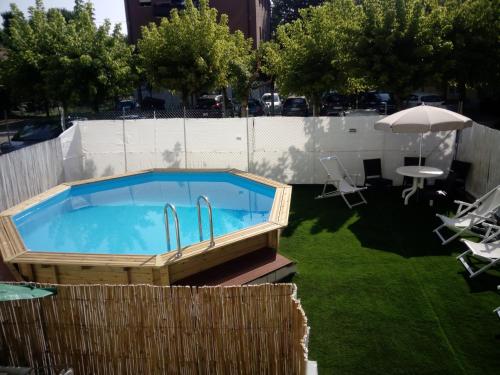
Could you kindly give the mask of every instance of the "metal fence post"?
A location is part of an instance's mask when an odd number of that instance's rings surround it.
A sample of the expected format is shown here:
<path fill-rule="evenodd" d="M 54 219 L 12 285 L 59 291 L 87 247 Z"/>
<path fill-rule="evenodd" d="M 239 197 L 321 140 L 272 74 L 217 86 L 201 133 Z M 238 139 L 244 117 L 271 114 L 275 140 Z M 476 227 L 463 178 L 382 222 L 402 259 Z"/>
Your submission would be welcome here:
<path fill-rule="evenodd" d="M 6 122 L 6 126 L 7 138 L 9 143 L 11 142 L 10 129 L 8 119 L 7 110 L 4 110 L 4 119 Z"/>
<path fill-rule="evenodd" d="M 125 169 L 125 173 L 129 172 L 128 171 L 128 162 L 127 155 L 126 142 L 125 123 L 125 116 L 123 116 L 122 121 L 122 137 L 123 143 L 124 157 Z"/>
<path fill-rule="evenodd" d="M 60 114 L 60 121 L 62 130 L 65 131 L 66 129 L 65 122 L 65 118 L 64 107 L 60 106 L 59 108 Z"/>
<path fill-rule="evenodd" d="M 247 140 L 247 172 L 250 172 L 250 138 L 249 129 L 248 114 L 246 117 L 246 122 Z"/>
<path fill-rule="evenodd" d="M 187 143 L 186 124 L 186 108 L 187 107 L 183 106 L 183 125 L 184 143 L 185 162 L 185 166 L 186 170 L 188 166 L 187 157 Z"/>

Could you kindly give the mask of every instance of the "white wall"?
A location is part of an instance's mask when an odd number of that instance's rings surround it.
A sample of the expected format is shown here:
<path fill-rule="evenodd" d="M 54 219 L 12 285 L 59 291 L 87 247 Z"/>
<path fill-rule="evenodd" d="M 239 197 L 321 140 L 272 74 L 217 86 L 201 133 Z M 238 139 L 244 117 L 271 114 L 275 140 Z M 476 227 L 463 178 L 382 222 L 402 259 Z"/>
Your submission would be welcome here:
<path fill-rule="evenodd" d="M 362 160 L 368 158 L 381 158 L 383 162 L 383 174 L 399 185 L 403 178 L 395 173 L 395 169 L 403 164 L 403 156 L 418 156 L 418 135 L 394 134 L 377 131 L 372 127 L 379 116 L 361 116 L 356 117 L 331 117 L 309 118 L 279 117 L 216 119 L 175 119 L 111 121 L 86 121 L 78 124 L 79 131 L 74 131 L 75 145 L 80 141 L 82 153 L 65 156 L 66 176 L 76 177 L 79 172 L 83 178 L 103 176 L 154 167 L 207 168 L 234 168 L 246 170 L 287 183 L 322 183 L 326 176 L 318 161 L 319 156 L 337 154 L 350 172 L 363 174 Z M 427 157 L 427 165 L 433 165 L 447 171 L 453 155 L 454 133 L 427 134 L 424 138 L 423 155 Z"/>

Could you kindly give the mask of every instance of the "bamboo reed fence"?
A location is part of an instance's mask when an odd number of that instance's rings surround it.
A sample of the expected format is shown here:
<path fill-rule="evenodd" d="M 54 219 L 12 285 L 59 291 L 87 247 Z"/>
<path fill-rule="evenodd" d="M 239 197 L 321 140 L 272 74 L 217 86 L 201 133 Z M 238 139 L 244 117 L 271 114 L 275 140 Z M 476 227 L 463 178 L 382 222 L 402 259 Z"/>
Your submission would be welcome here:
<path fill-rule="evenodd" d="M 0 155 L 0 212 L 9 208 L 25 200 L 43 192 L 63 182 L 64 176 L 62 151 L 59 137 L 51 140 L 33 145 L 4 155 Z"/>
<path fill-rule="evenodd" d="M 148 285 L 119 286 L 103 285 L 57 285 L 57 295 L 35 300 L 0 302 L 0 365 L 25 366 L 48 369 L 45 373 L 56 373 L 62 368 L 70 367 L 79 374 L 305 374 L 307 358 L 307 320 L 299 302 L 294 298 L 295 288 L 294 284 L 268 284 L 256 286 L 221 287 L 160 287 Z"/>

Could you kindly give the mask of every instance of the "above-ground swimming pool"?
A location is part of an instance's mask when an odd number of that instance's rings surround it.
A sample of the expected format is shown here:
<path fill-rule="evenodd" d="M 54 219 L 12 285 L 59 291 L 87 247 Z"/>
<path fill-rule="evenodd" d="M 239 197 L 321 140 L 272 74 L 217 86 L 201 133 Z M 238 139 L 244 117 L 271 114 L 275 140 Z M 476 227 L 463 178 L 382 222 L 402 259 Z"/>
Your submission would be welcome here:
<path fill-rule="evenodd" d="M 277 248 L 280 229 L 287 225 L 291 187 L 237 170 L 149 170 L 109 178 L 95 179 L 60 185 L 1 214 L 0 247 L 5 262 L 25 279 L 42 282 L 125 282 L 129 283 L 146 282 L 164 285 L 263 247 Z M 169 240 L 167 234 L 165 211 L 168 216 Z M 212 215 L 213 228 L 210 226 L 209 211 Z M 176 234 L 178 221 L 179 241 Z M 201 217 L 201 233 L 198 225 Z"/>
<path fill-rule="evenodd" d="M 173 204 L 178 216 L 181 247 L 201 242 L 198 224 L 198 197 L 206 196 L 212 207 L 214 237 L 218 237 L 268 221 L 276 188 L 269 186 L 228 173 L 170 173 L 152 172 L 89 184 L 75 186 L 43 202 L 18 213 L 12 218 L 27 249 L 31 251 L 47 251 L 102 254 L 158 255 L 176 249 L 176 236 L 173 213 L 169 209 L 170 247 L 167 242 L 164 210 L 166 203 Z M 201 199 L 200 204 L 203 240 L 208 240 L 210 232 L 207 203 Z"/>

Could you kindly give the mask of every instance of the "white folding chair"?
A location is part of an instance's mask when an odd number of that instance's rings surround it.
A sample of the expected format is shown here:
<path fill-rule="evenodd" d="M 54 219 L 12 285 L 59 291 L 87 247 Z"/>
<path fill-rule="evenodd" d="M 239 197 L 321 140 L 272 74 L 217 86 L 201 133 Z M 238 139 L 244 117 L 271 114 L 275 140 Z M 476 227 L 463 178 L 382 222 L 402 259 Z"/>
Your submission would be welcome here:
<path fill-rule="evenodd" d="M 337 156 L 321 157 L 320 162 L 327 173 L 328 176 L 323 188 L 322 194 L 316 197 L 316 199 L 328 198 L 340 195 L 350 209 L 355 206 L 368 203 L 362 194 L 361 191 L 366 189 L 366 187 L 358 187 L 351 177 L 352 176 L 358 177 L 358 175 L 349 175 L 341 162 Z M 350 194 L 358 194 L 360 200 L 351 204 L 345 196 Z M 328 185 L 331 185 L 336 189 L 332 191 L 327 191 Z"/>
<path fill-rule="evenodd" d="M 500 187 L 499 185 L 473 203 L 468 203 L 460 201 L 455 201 L 459 206 L 457 212 L 453 218 L 438 214 L 435 215 L 440 218 L 442 222 L 442 224 L 433 230 L 441 240 L 443 245 L 448 243 L 456 238 L 460 235 L 466 233 L 475 235 L 481 237 L 485 237 L 479 233 L 473 232 L 470 229 L 477 228 L 484 222 L 493 221 L 493 216 L 500 207 Z M 456 233 L 446 239 L 440 231 L 445 227 L 452 230 Z"/>
<path fill-rule="evenodd" d="M 479 243 L 463 239 L 462 240 L 469 249 L 465 252 L 461 254 L 457 258 L 463 265 L 469 274 L 470 278 L 472 278 L 484 272 L 495 265 L 500 265 L 500 227 L 498 226 L 487 223 L 482 223 L 487 229 L 484 239 Z M 471 256 L 486 263 L 485 265 L 476 270 L 475 271 L 469 261 L 469 256 Z"/>

